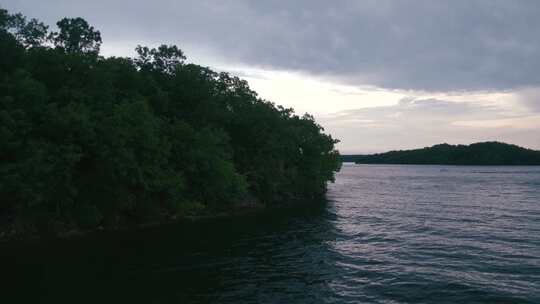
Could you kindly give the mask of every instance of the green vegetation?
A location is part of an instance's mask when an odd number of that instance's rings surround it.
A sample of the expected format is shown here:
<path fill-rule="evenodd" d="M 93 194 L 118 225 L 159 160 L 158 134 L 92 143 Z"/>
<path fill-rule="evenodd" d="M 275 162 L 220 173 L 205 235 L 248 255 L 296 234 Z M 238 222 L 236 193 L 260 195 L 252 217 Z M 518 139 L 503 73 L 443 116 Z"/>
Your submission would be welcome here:
<path fill-rule="evenodd" d="M 47 25 L 0 9 L 0 222 L 1 230 L 35 231 L 124 226 L 164 220 L 188 214 L 201 214 L 233 209 L 237 205 L 255 204 L 269 206 L 291 203 L 324 195 L 327 181 L 333 180 L 334 172 L 340 168 L 339 155 L 333 146 L 337 141 L 323 131 L 310 115 L 296 116 L 293 111 L 260 99 L 244 80 L 185 61 L 184 53 L 175 46 L 162 45 L 157 48 L 137 47 L 138 58 L 102 57 L 99 52 L 102 41 L 100 33 L 81 18 L 64 18 L 57 23 L 58 31 L 50 32 Z"/>
<path fill-rule="evenodd" d="M 540 151 L 531 150 L 508 144 L 496 142 L 484 142 L 467 145 L 457 145 L 441 144 L 420 149 L 400 151 L 393 151 L 385 153 L 369 155 L 353 155 L 343 156 L 344 161 L 353 161 L 357 163 L 368 164 L 427 164 L 450 165 L 540 165 Z"/>

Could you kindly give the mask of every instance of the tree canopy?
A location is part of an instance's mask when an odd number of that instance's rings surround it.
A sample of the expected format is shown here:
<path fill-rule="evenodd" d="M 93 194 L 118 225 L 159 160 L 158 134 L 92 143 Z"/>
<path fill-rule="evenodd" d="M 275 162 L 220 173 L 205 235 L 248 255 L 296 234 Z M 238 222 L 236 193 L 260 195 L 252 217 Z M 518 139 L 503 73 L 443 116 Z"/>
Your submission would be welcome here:
<path fill-rule="evenodd" d="M 99 53 L 101 43 L 102 43 L 100 32 L 96 30 L 83 19 L 78 17 L 76 18 L 64 18 L 57 22 L 58 32 L 53 32 L 50 34 L 50 38 L 54 43 L 56 47 L 68 53 Z"/>
<path fill-rule="evenodd" d="M 245 80 L 185 61 L 185 55 L 177 46 L 163 45 L 156 48 L 137 46 L 138 58 L 100 57 L 101 34 L 81 18 L 64 18 L 57 23 L 58 31 L 49 32 L 48 26 L 34 19 L 29 21 L 22 15 L 0 10 L 0 198 L 0 224 L 32 230 L 62 227 L 90 227 L 137 223 L 197 212 L 232 208 L 236 204 L 255 201 L 269 206 L 322 196 L 340 163 L 334 144 L 338 141 L 327 135 L 310 115 L 296 116 L 293 111 L 259 98 Z"/>

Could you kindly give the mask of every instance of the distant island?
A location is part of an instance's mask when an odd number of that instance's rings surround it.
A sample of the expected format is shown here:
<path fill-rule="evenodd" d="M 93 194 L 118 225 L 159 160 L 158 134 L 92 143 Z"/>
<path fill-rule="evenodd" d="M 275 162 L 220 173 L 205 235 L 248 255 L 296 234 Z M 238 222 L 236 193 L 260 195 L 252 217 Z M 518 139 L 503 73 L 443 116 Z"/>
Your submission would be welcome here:
<path fill-rule="evenodd" d="M 419 149 L 393 151 L 382 153 L 367 155 L 342 155 L 341 159 L 345 162 L 354 162 L 358 164 L 408 164 L 453 165 L 540 165 L 540 151 L 528 149 L 514 145 L 498 142 L 482 142 L 468 145 L 460 145 L 440 144 Z"/>

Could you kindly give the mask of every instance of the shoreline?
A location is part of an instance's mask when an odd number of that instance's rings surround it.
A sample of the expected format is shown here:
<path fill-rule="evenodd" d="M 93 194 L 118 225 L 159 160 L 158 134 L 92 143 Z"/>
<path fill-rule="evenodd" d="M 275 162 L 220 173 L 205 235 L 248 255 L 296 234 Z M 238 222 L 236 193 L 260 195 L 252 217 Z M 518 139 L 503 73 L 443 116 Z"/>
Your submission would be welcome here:
<path fill-rule="evenodd" d="M 106 227 L 100 226 L 88 229 L 75 228 L 62 230 L 53 232 L 34 232 L 30 233 L 26 232 L 20 233 L 11 229 L 6 229 L 0 230 L 0 244 L 4 245 L 9 244 L 15 244 L 77 239 L 92 236 L 96 236 L 108 234 L 125 234 L 138 232 L 178 225 L 185 225 L 187 226 L 212 222 L 218 222 L 222 220 L 241 219 L 246 219 L 261 216 L 288 215 L 300 211 L 308 211 L 308 207 L 319 208 L 326 205 L 328 201 L 325 196 L 309 200 L 298 200 L 285 204 L 280 204 L 269 206 L 261 204 L 240 205 L 228 211 L 211 211 L 207 214 L 191 215 L 177 215 L 162 219 L 159 221 L 153 221 L 137 224 Z"/>

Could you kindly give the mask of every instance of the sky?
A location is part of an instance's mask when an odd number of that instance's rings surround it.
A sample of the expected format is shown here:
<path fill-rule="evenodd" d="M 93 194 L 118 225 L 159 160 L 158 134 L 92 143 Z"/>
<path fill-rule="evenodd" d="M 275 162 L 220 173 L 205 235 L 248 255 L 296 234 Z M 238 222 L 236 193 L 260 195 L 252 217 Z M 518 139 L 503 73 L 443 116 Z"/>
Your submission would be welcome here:
<path fill-rule="evenodd" d="M 461 144 L 496 140 L 540 150 L 540 7 L 539 0 L 393 0 L 329 0 L 263 1 L 237 0 L 155 0 L 151 1 L 133 0 L 2 0 L 0 6 L 52 25 L 63 17 L 82 17 L 102 32 L 102 54 L 108 56 L 134 56 L 135 45 L 176 44 L 185 52 L 189 61 L 245 78 L 260 97 L 284 106 L 294 108 L 297 114 L 310 113 L 335 138 L 340 140 L 338 147 L 341 153 L 368 153 L 424 147 L 440 143 Z"/>

